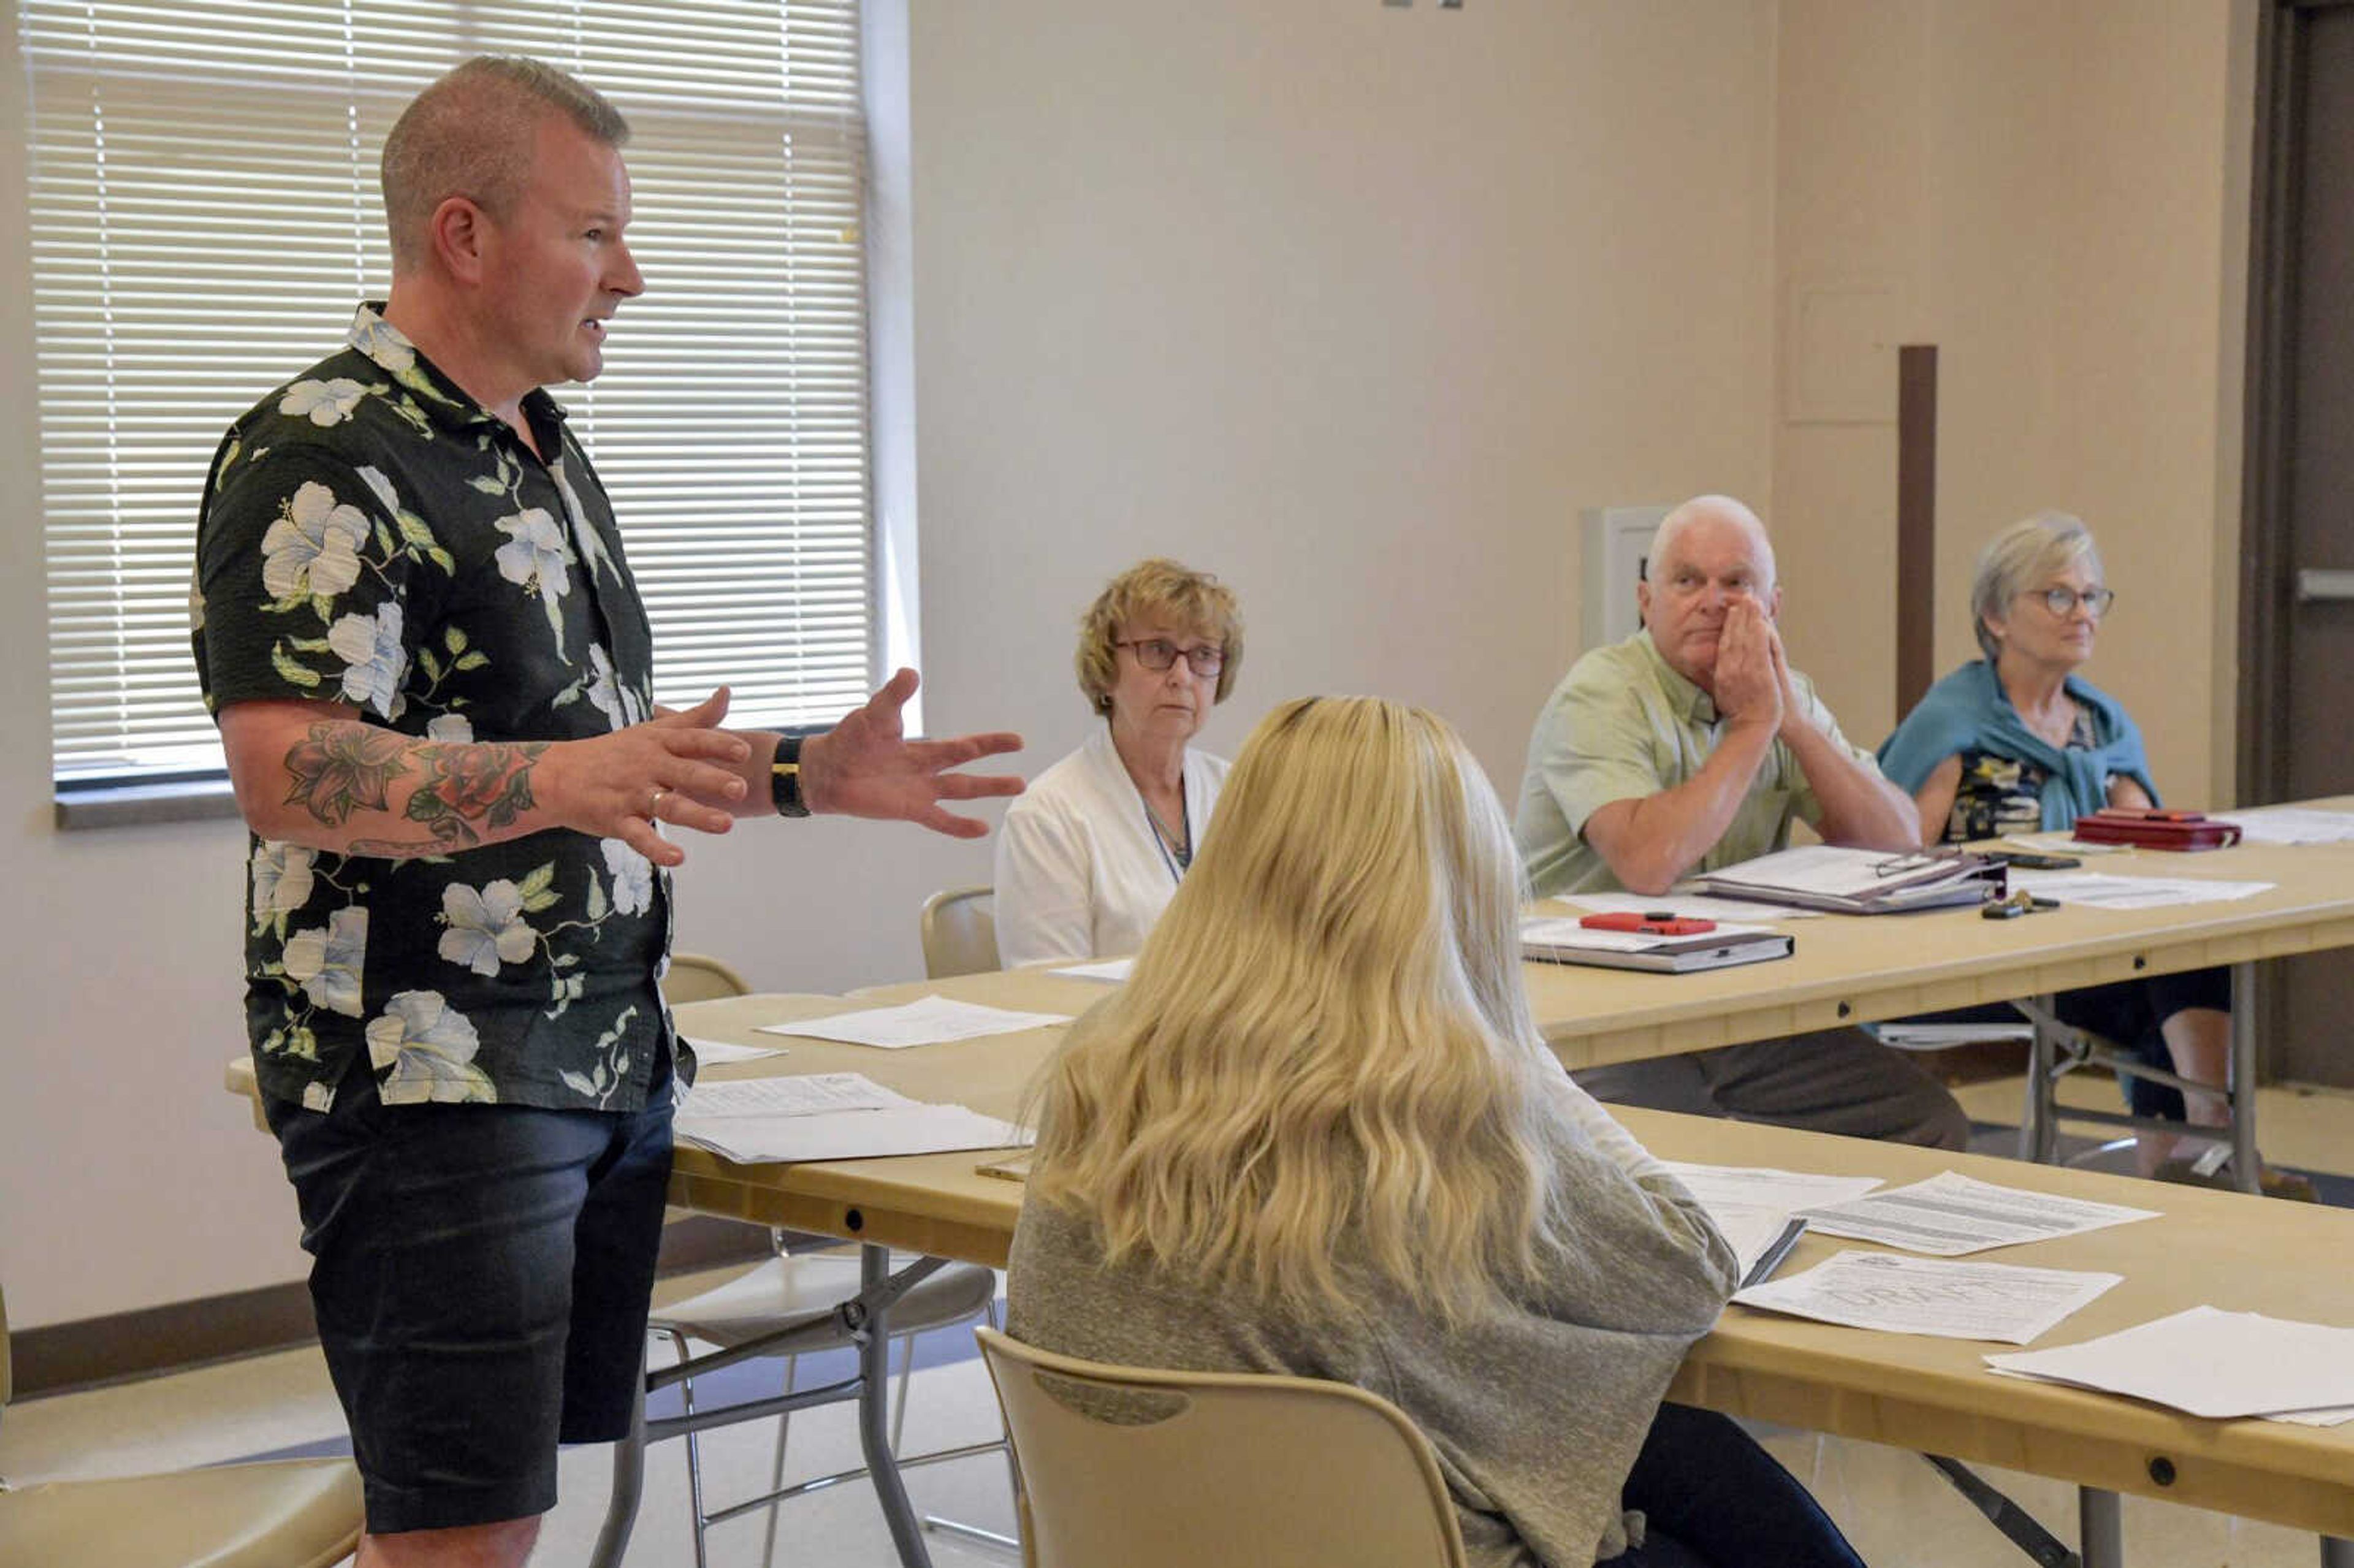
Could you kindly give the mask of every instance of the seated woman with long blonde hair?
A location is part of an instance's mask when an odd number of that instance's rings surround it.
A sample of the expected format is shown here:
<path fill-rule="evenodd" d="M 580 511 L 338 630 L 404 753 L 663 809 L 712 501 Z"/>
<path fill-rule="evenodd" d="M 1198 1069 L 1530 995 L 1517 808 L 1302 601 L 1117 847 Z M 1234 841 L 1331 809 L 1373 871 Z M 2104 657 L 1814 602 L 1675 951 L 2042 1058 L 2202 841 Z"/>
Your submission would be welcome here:
<path fill-rule="evenodd" d="M 1854 1554 L 1801 1487 L 1727 1420 L 1659 1401 L 1687 1347 L 1713 1323 L 1735 1280 L 1733 1254 L 1684 1188 L 1570 1080 L 1539 1040 L 1519 980 L 1518 861 L 1503 810 L 1460 740 L 1437 717 L 1373 698 L 1290 702 L 1262 722 L 1230 774 L 1214 835 L 1150 936 L 1125 988 L 1078 1022 L 1034 1090 L 1040 1134 L 1010 1264 L 1011 1332 L 1054 1351 L 1124 1364 L 1317 1375 L 1365 1387 L 1404 1408 L 1437 1446 L 1472 1560 L 1484 1565 L 1856 1564 Z"/>

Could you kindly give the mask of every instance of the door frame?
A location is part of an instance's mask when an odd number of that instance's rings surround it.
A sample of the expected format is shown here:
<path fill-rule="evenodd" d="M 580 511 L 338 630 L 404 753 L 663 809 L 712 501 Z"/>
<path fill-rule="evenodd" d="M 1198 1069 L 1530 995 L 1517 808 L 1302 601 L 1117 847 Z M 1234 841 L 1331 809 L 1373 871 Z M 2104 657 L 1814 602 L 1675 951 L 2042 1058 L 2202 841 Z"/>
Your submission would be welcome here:
<path fill-rule="evenodd" d="M 2295 175 L 2303 160 L 2306 130 L 2300 91 L 2310 17 L 2317 12 L 2354 6 L 2354 0 L 2263 0 L 2258 20 L 2248 291 L 2238 627 L 2239 666 L 2234 803 L 2243 806 L 2276 802 L 2287 786 L 2290 741 L 2286 715 L 2289 627 L 2294 601 L 2294 565 L 2287 537 L 2288 437 L 2293 418 L 2298 228 L 2302 215 Z M 2285 1001 L 2279 986 L 2260 982 L 2253 1004 L 2266 1078 L 2279 1064 Z"/>

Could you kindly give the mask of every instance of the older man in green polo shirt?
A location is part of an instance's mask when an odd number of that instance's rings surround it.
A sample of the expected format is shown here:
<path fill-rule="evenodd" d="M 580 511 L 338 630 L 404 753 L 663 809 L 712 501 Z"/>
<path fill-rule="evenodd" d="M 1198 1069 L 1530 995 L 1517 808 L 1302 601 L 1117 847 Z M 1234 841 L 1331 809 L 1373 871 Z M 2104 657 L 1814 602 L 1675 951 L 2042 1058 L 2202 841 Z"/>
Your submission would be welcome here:
<path fill-rule="evenodd" d="M 1623 890 L 1660 894 L 1681 877 L 1786 848 L 1792 820 L 1804 818 L 1830 843 L 1903 850 L 1920 842 L 1914 802 L 1882 777 L 1871 755 L 1848 742 L 1806 678 L 1789 668 L 1775 623 L 1780 599 L 1771 544 L 1756 514 L 1731 497 L 1706 495 L 1679 505 L 1660 524 L 1637 591 L 1645 626 L 1631 638 L 1582 656 L 1548 699 L 1534 726 L 1516 817 L 1516 839 L 1538 895 Z M 1578 1081 L 1602 1099 L 1958 1149 L 1967 1141 L 1967 1121 L 1952 1097 L 1907 1059 L 1850 1029 L 1589 1070 Z"/>

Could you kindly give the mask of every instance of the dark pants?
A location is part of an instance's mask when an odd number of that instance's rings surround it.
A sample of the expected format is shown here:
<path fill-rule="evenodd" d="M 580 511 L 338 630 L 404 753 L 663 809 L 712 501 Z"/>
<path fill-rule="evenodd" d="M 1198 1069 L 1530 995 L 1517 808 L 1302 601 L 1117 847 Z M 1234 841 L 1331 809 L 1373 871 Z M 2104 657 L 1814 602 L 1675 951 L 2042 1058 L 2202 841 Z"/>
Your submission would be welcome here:
<path fill-rule="evenodd" d="M 636 1401 L 671 1153 L 672 1090 L 667 1065 L 657 1069 L 649 1108 L 630 1114 L 493 1105 L 382 1106 L 364 1053 L 323 1113 L 270 1101 L 266 1107 L 301 1207 L 315 1315 L 333 1380 L 348 1419 L 373 1534 L 484 1524 L 542 1514 L 555 1504 L 557 1444 L 616 1440 L 626 1434 Z"/>
<path fill-rule="evenodd" d="M 2171 1069 L 2172 1062 L 2160 1031 L 2164 1022 L 2181 1012 L 2199 1007 L 2229 1013 L 2232 1004 L 2231 971 L 2216 968 L 2129 980 L 2060 994 L 2054 1009 L 2062 1021 L 2106 1038 L 2153 1066 Z M 2170 1086 L 2127 1076 L 2122 1080 L 2129 1109 L 2136 1116 L 2179 1121 L 2186 1118 L 2182 1094 Z"/>
<path fill-rule="evenodd" d="M 1849 1027 L 1577 1071 L 1574 1079 L 1597 1099 L 1610 1103 L 1793 1127 L 1807 1130 L 1956 1150 L 1967 1147 L 1968 1120 L 1950 1093 L 1908 1057 Z"/>
<path fill-rule="evenodd" d="M 1805 1487 L 1735 1424 L 1722 1414 L 1672 1404 L 1662 1404 L 1622 1491 L 1623 1505 L 1646 1514 L 1646 1541 L 1597 1568 L 1864 1568 L 1860 1558 Z"/>

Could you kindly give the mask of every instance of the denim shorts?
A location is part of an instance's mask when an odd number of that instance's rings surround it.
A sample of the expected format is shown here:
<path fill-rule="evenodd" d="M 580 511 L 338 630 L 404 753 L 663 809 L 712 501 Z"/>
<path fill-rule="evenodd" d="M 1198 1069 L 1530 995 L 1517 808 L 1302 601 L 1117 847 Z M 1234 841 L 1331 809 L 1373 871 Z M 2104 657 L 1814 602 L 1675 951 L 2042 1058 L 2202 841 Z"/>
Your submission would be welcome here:
<path fill-rule="evenodd" d="M 645 1332 L 671 1159 L 671 1067 L 657 1066 L 648 1108 L 632 1114 L 474 1104 L 384 1107 L 363 1053 L 324 1113 L 265 1102 L 299 1201 L 317 1327 L 364 1479 L 367 1528 L 373 1534 L 482 1524 L 540 1515 L 556 1503 L 557 1446 L 625 1436 L 639 1393 Z"/>

